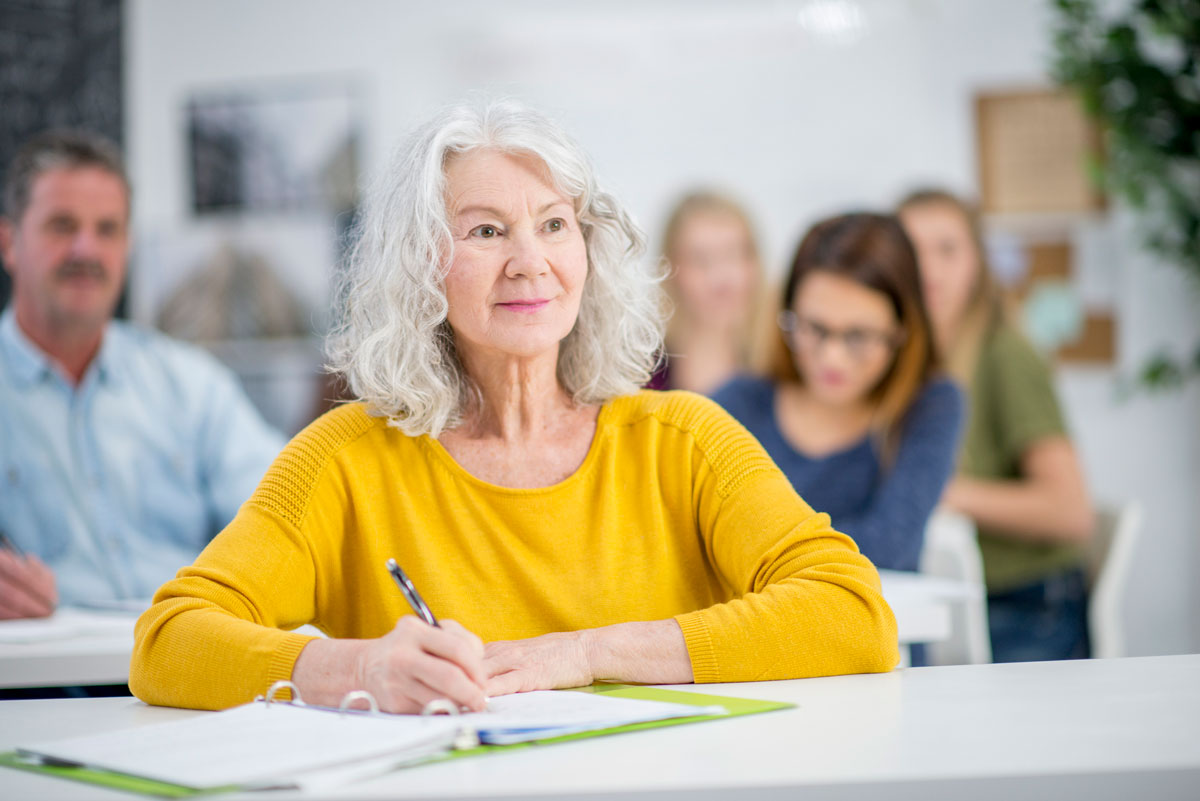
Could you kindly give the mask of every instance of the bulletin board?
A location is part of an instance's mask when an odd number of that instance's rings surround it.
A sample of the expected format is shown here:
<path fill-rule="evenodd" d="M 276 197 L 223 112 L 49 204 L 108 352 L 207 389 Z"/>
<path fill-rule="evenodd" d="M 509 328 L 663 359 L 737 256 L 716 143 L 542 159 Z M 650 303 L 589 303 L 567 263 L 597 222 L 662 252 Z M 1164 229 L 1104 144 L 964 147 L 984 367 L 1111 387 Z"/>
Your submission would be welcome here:
<path fill-rule="evenodd" d="M 980 194 L 983 212 L 990 214 L 1083 213 L 1105 209 L 1104 197 L 1089 176 L 1089 162 L 1101 157 L 1101 142 L 1098 129 L 1086 116 L 1075 95 L 1052 89 L 1036 89 L 1023 91 L 983 92 L 976 95 L 975 106 Z"/>

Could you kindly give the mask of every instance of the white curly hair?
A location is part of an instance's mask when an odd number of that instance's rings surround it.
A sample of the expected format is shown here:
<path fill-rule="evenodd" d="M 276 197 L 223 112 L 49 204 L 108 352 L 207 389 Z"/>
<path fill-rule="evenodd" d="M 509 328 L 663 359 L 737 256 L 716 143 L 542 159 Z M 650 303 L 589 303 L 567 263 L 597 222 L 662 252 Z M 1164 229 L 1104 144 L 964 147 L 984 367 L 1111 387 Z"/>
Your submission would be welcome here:
<path fill-rule="evenodd" d="M 560 345 L 557 374 L 560 385 L 577 403 L 596 404 L 634 392 L 648 381 L 661 350 L 666 306 L 661 286 L 663 267 L 643 260 L 646 239 L 617 200 L 599 188 L 588 156 L 564 130 L 545 116 L 512 99 L 459 104 L 446 108 L 417 130 L 398 148 L 388 168 L 371 185 L 357 239 L 338 283 L 338 317 L 327 344 L 329 370 L 342 374 L 354 396 L 410 436 L 433 435 L 461 423 L 463 412 L 479 392 L 457 357 L 443 281 L 452 258 L 452 238 L 447 217 L 445 165 L 451 156 L 482 149 L 532 156 L 544 164 L 558 191 L 572 199 L 586 246 L 588 269 L 576 324 Z"/>

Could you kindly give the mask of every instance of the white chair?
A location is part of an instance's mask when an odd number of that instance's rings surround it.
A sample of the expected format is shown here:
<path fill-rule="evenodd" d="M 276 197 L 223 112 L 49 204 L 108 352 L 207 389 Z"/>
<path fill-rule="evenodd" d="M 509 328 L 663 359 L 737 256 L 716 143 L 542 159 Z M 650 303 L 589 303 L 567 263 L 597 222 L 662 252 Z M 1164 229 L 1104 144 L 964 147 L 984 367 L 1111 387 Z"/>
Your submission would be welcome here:
<path fill-rule="evenodd" d="M 1086 567 L 1089 593 L 1089 631 L 1093 658 L 1114 658 L 1128 655 L 1125 632 L 1121 614 L 1128 588 L 1134 550 L 1142 525 L 1142 509 L 1138 502 L 1130 502 L 1120 506 L 1099 506 L 1096 513 L 1097 521 L 1096 530 L 1088 546 Z"/>
<path fill-rule="evenodd" d="M 981 590 L 977 597 L 955 603 L 951 611 L 952 633 L 949 640 L 929 644 L 926 650 L 930 665 L 983 664 L 991 662 L 990 638 L 987 617 L 987 607 L 982 560 L 978 546 L 974 523 L 964 515 L 938 507 L 927 522 L 920 567 L 922 573 L 958 580 L 978 586 Z"/>

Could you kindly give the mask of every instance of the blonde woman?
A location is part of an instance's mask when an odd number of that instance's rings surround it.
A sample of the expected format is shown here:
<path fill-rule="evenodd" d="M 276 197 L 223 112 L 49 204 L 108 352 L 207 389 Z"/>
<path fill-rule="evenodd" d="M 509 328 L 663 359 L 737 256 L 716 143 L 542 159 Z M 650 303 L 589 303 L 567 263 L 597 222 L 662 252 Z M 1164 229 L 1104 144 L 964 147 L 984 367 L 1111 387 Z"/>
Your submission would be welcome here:
<path fill-rule="evenodd" d="M 663 240 L 663 253 L 670 270 L 667 287 L 674 308 L 666 336 L 666 358 L 660 363 L 649 386 L 654 389 L 684 389 L 708 395 L 748 366 L 751 358 L 751 332 L 762 283 L 759 253 L 750 217 L 739 204 L 724 195 L 708 190 L 692 192 L 681 199 L 669 215 Z"/>
<path fill-rule="evenodd" d="M 899 216 L 917 247 L 924 291 L 939 346 L 950 370 L 968 390 L 970 405 L 958 476 L 949 483 L 942 503 L 973 518 L 978 527 L 988 589 L 992 647 L 995 661 L 1024 661 L 1087 657 L 1089 652 L 1081 545 L 1092 535 L 1093 515 L 1080 462 L 1067 432 L 1048 367 L 1007 316 L 987 269 L 977 216 L 964 202 L 942 190 L 924 190 L 912 194 L 899 205 Z"/>
<path fill-rule="evenodd" d="M 347 690 L 367 689 L 388 712 L 414 712 L 436 698 L 480 710 L 487 695 L 585 685 L 597 680 L 655 683 L 742 681 L 890 670 L 898 661 L 896 626 L 874 568 L 849 539 L 800 499 L 757 442 L 715 404 L 692 393 L 641 391 L 662 342 L 658 276 L 642 262 L 643 237 L 615 198 L 599 188 L 586 155 L 557 125 L 514 102 L 449 108 L 416 132 L 377 181 L 344 291 L 342 317 L 330 354 L 359 400 L 322 416 L 289 444 L 237 517 L 193 564 L 161 588 L 138 624 L 129 686 L 141 699 L 159 704 L 216 709 L 246 702 L 280 678 L 294 681 L 306 702 L 335 705 Z M 384 566 L 391 557 L 408 573 L 443 626 L 431 627 L 412 615 Z M 290 631 L 308 622 L 330 635 L 321 640 Z"/>

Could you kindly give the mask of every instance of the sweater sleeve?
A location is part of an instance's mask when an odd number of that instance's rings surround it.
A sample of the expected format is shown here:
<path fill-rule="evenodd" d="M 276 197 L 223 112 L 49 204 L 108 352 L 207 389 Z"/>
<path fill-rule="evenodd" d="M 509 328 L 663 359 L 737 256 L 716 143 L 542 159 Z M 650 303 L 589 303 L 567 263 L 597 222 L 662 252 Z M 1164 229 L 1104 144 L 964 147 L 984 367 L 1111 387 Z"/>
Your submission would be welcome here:
<path fill-rule="evenodd" d="M 883 468 L 883 478 L 868 507 L 838 518 L 837 526 L 852 538 L 880 569 L 917 570 L 926 523 L 939 498 L 952 471 L 963 415 L 962 393 L 950 380 L 942 379 L 929 384 L 913 405 L 903 423 L 901 438 L 892 463 Z"/>
<path fill-rule="evenodd" d="M 685 424 L 694 436 L 693 506 L 698 528 L 712 563 L 733 591 L 734 599 L 676 617 L 684 635 L 696 682 L 731 682 L 889 671 L 899 662 L 896 621 L 881 593 L 878 573 L 850 538 L 832 528 L 827 514 L 818 514 L 801 499 L 755 439 L 725 412 L 711 402 L 694 399 Z"/>
<path fill-rule="evenodd" d="M 328 462 L 328 433 L 352 436 L 362 423 L 344 415 L 314 432 L 313 427 L 297 436 L 277 458 L 251 499 L 241 507 L 233 521 L 208 545 L 192 565 L 183 568 L 156 592 L 152 605 L 137 621 L 129 682 L 132 693 L 149 704 L 205 709 L 221 709 L 248 702 L 278 680 L 289 680 L 300 652 L 313 637 L 290 631 L 304 624 L 322 625 L 317 618 L 319 592 L 317 564 L 325 565 L 336 576 L 347 501 L 344 477 Z"/>

